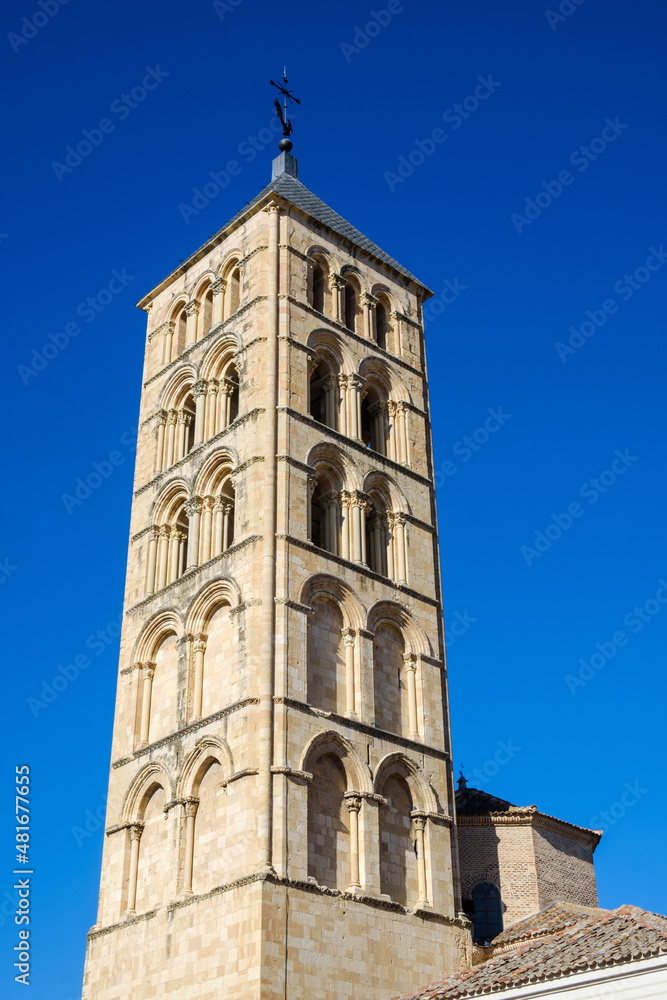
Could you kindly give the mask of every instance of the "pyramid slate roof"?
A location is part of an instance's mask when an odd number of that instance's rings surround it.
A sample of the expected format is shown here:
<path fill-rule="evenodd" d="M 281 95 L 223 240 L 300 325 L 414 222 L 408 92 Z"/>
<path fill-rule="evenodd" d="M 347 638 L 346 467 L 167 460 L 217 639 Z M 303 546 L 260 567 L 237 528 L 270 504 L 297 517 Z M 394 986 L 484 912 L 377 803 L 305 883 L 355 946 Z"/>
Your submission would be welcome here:
<path fill-rule="evenodd" d="M 540 913 L 518 923 L 496 938 L 488 950 L 491 958 L 416 992 L 402 995 L 401 1000 L 454 1000 L 498 993 L 532 983 L 556 979 L 584 972 L 667 954 L 667 918 L 630 905 L 623 905 L 614 910 L 590 908 L 567 903 L 556 903 Z"/>
<path fill-rule="evenodd" d="M 253 207 L 271 193 L 275 193 L 335 232 L 379 260 L 388 265 L 405 277 L 425 287 L 415 276 L 353 226 L 291 174 L 284 172 L 277 177 L 219 231 L 221 233 L 236 222 Z"/>

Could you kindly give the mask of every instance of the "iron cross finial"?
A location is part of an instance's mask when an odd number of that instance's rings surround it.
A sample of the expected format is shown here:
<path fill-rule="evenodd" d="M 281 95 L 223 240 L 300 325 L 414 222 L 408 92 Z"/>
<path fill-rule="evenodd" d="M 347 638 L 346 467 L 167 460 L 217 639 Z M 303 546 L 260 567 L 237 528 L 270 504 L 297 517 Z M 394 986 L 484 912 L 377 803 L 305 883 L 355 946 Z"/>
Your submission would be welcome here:
<path fill-rule="evenodd" d="M 277 98 L 274 101 L 277 115 L 281 123 L 283 130 L 283 138 L 279 144 L 279 148 L 283 151 L 289 152 L 292 148 L 292 143 L 288 137 L 293 133 L 293 128 L 291 122 L 287 116 L 287 100 L 300 105 L 300 102 L 287 87 L 288 81 L 286 74 L 286 67 L 284 67 L 283 78 L 283 83 L 279 84 L 270 79 L 270 84 L 278 89 L 283 96 L 283 108 Z"/>

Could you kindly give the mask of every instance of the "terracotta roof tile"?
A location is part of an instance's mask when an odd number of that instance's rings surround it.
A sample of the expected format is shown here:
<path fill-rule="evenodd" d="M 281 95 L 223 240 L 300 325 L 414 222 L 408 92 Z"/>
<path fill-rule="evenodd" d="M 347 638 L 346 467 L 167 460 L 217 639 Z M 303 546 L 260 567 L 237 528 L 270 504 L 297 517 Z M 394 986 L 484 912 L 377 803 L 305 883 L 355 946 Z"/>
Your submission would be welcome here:
<path fill-rule="evenodd" d="M 559 903 L 509 929 L 496 939 L 491 949 L 495 954 L 486 961 L 412 994 L 404 994 L 400 1000 L 457 1000 L 518 987 L 526 984 L 583 972 L 591 969 L 620 964 L 667 953 L 667 918 L 630 905 L 624 905 L 615 910 L 596 910 L 571 904 Z M 501 938 L 505 946 L 512 945 L 511 950 L 497 954 Z"/>

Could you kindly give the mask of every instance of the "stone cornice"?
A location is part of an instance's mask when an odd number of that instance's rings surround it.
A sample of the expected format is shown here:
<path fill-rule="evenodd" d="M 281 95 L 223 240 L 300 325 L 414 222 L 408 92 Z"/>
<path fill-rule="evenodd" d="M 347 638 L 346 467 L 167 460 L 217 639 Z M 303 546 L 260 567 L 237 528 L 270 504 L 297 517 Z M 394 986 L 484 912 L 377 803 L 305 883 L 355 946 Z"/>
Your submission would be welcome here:
<path fill-rule="evenodd" d="M 347 328 L 344 324 L 316 310 L 306 302 L 288 294 L 283 294 L 279 297 L 325 322 L 323 325 L 350 338 L 357 343 L 373 349 L 378 355 L 395 363 L 420 379 L 425 380 L 425 373 L 412 365 L 399 356 L 390 353 L 382 348 L 374 341 L 355 333 Z M 409 323 L 421 330 L 419 324 L 399 313 L 401 319 L 405 319 Z"/>
<path fill-rule="evenodd" d="M 308 714 L 327 719 L 338 725 L 349 728 L 374 738 L 390 742 L 424 756 L 441 760 L 449 760 L 450 756 L 447 752 L 424 743 L 408 739 L 348 717 L 331 712 L 326 712 L 296 699 L 274 696 L 273 700 L 275 704 L 282 704 L 289 708 Z"/>
<path fill-rule="evenodd" d="M 257 775 L 259 772 L 257 768 L 245 768 L 234 773 L 228 778 L 221 781 L 219 786 L 225 788 L 230 784 L 245 777 Z M 253 702 L 258 704 L 258 699 Z"/>
<path fill-rule="evenodd" d="M 276 538 L 312 552 L 325 560 L 334 562 L 341 566 L 351 569 L 355 572 L 384 585 L 400 594 L 409 596 L 416 600 L 427 604 L 440 610 L 441 607 L 439 601 L 412 589 L 405 585 L 395 584 L 390 580 L 359 564 L 348 561 L 339 556 L 318 547 L 311 542 L 299 539 L 289 534 L 277 533 Z"/>
<path fill-rule="evenodd" d="M 245 547 L 262 539 L 261 534 L 247 536 L 234 543 L 222 553 L 202 565 L 189 569 L 175 581 L 156 592 L 143 598 L 140 602 L 127 609 L 126 614 L 134 616 L 154 602 L 162 598 L 165 594 L 174 592 L 184 581 L 191 581 L 197 578 L 197 575 L 202 575 L 203 571 L 210 572 L 211 567 L 217 563 L 221 563 Z M 151 529 L 145 529 L 142 534 Z"/>
<path fill-rule="evenodd" d="M 549 830 L 570 836 L 596 846 L 602 836 L 602 832 L 581 827 L 563 820 L 539 812 L 535 806 L 523 808 L 518 807 L 506 812 L 498 812 L 476 815 L 457 815 L 457 825 L 473 826 L 478 825 L 497 826 L 526 825 Z"/>
<path fill-rule="evenodd" d="M 296 890 L 315 894 L 341 898 L 351 905 L 357 903 L 361 905 L 405 915 L 408 919 L 412 917 L 433 921 L 466 930 L 471 926 L 466 918 L 454 917 L 426 908 L 411 909 L 389 899 L 370 895 L 362 891 L 352 892 L 331 889 L 321 886 L 314 881 L 307 881 L 281 876 L 272 871 L 264 871 L 250 874 L 220 885 L 205 893 L 188 896 L 171 902 L 142 914 L 132 916 L 105 927 L 93 927 L 88 934 L 88 941 L 107 935 L 144 921 L 150 920 L 163 909 L 170 912 L 236 889 L 258 882 L 266 882 Z"/>
<path fill-rule="evenodd" d="M 418 482 L 431 488 L 432 481 L 406 466 L 396 462 L 377 452 L 371 450 L 362 444 L 319 422 L 309 415 L 300 412 L 289 406 L 277 406 L 278 411 L 285 413 L 289 416 L 318 430 L 320 434 L 329 435 L 346 447 L 350 448 L 359 453 L 372 457 L 373 461 L 380 465 L 384 465 L 397 473 L 401 473 Z"/>
<path fill-rule="evenodd" d="M 205 718 L 196 721 L 162 739 L 149 744 L 137 750 L 131 755 L 112 762 L 112 768 L 116 769 L 129 763 L 135 762 L 144 756 L 200 729 L 247 707 L 254 704 L 259 704 L 259 698 L 249 697 L 233 704 Z"/>

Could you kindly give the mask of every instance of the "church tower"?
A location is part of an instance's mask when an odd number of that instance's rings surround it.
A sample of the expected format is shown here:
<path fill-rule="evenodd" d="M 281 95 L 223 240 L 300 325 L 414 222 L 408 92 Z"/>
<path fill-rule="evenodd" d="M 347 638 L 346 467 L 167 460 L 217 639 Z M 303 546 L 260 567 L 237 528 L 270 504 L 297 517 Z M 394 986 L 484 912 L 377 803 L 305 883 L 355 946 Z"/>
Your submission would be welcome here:
<path fill-rule="evenodd" d="M 295 158 L 283 151 L 274 161 L 272 182 L 248 206 L 139 302 L 148 320 L 116 706 L 98 916 L 88 938 L 83 1000 L 197 1000 L 383 999 L 451 973 L 470 961 L 470 924 L 461 916 L 453 822 L 454 804 L 430 422 L 421 303 L 431 294 L 417 279 L 301 184 Z"/>

